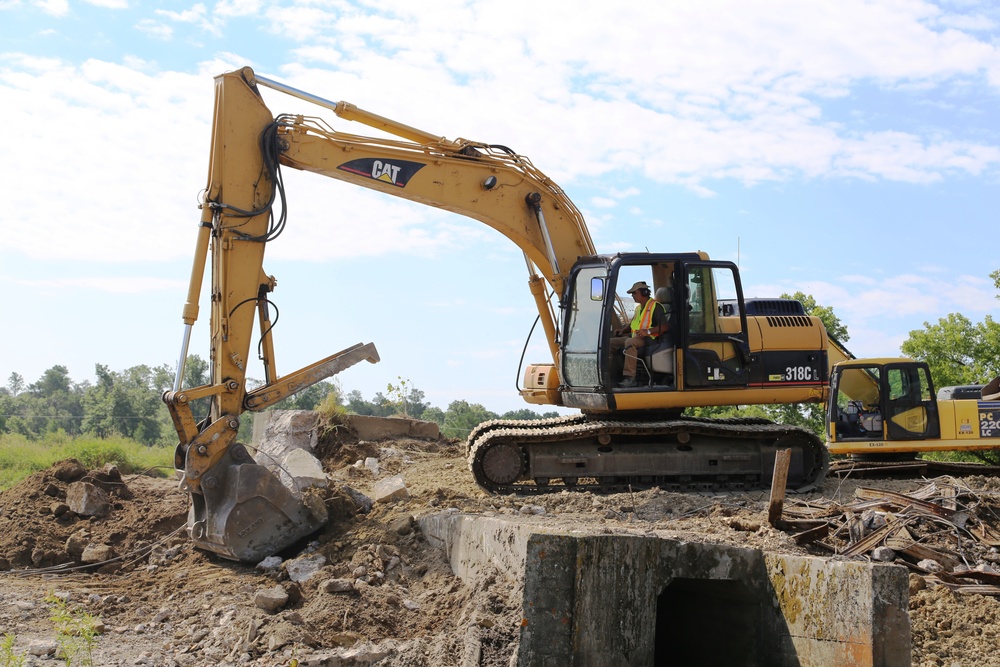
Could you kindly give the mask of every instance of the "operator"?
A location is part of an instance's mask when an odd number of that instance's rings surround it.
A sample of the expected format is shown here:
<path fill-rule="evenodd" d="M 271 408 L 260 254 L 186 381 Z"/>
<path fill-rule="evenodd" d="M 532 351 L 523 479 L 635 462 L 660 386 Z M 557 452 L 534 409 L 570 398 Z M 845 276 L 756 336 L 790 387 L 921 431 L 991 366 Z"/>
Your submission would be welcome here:
<path fill-rule="evenodd" d="M 623 381 L 617 386 L 624 388 L 635 387 L 639 350 L 649 344 L 668 331 L 668 318 L 662 305 L 651 298 L 651 290 L 645 281 L 638 281 L 627 292 L 637 304 L 633 317 L 628 327 L 616 331 L 616 336 L 611 339 L 611 349 L 613 357 L 620 350 L 624 351 Z"/>

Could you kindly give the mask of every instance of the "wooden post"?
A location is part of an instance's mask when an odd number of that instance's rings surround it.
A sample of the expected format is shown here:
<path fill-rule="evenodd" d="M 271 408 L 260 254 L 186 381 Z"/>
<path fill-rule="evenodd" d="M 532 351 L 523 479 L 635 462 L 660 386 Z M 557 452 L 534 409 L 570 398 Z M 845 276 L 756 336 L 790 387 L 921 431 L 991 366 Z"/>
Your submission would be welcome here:
<path fill-rule="evenodd" d="M 776 452 L 768 513 L 768 522 L 774 527 L 780 529 L 783 523 L 781 518 L 786 491 L 787 478 L 791 455 L 791 449 L 785 449 Z"/>

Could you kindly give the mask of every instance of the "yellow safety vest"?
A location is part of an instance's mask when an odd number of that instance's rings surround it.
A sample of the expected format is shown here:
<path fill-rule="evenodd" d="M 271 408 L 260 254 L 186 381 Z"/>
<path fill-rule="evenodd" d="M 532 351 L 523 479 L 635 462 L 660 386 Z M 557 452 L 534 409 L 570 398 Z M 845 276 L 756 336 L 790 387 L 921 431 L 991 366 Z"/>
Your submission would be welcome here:
<path fill-rule="evenodd" d="M 653 312 L 658 302 L 650 298 L 642 309 L 636 309 L 631 325 L 632 331 L 634 337 L 639 329 L 650 329 Z M 655 339 L 657 335 L 650 335 L 651 338 Z M 636 321 L 637 317 L 638 315 L 638 325 Z"/>
<path fill-rule="evenodd" d="M 641 317 L 642 313 L 640 308 L 636 308 L 634 312 L 633 317 L 630 324 L 631 331 L 631 335 L 634 337 L 636 333 L 641 328 Z"/>

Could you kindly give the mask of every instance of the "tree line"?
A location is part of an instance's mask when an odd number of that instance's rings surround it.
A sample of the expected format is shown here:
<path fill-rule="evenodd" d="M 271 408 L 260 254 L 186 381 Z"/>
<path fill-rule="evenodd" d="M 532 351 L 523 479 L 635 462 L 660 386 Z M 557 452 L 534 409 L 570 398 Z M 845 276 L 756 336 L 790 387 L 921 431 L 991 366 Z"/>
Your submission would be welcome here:
<path fill-rule="evenodd" d="M 95 368 L 95 381 L 73 382 L 65 366 L 57 365 L 45 371 L 36 382 L 29 384 L 15 371 L 9 376 L 6 387 L 0 387 L 0 434 L 19 434 L 30 440 L 42 439 L 51 434 L 110 436 L 124 436 L 144 444 L 163 444 L 174 440 L 174 431 L 168 413 L 159 396 L 173 385 L 174 369 L 167 365 L 153 367 L 142 365 L 115 372 L 99 363 Z M 477 403 L 455 400 L 445 410 L 428 404 L 424 393 L 402 377 L 367 401 L 357 389 L 344 393 L 336 381 L 322 381 L 277 404 L 275 408 L 312 410 L 328 399 L 348 412 L 363 415 L 386 416 L 400 415 L 439 423 L 445 437 L 464 438 L 477 424 L 490 419 L 531 419 L 558 415 L 553 411 L 540 414 L 528 408 L 498 414 Z M 906 356 L 929 363 L 935 387 L 986 383 L 1000 375 L 1000 325 L 987 315 L 982 322 L 974 322 L 960 313 L 952 313 L 934 323 L 925 322 L 922 329 L 911 331 L 900 349 Z M 804 426 L 822 435 L 825 428 L 823 404 L 744 406 L 691 409 L 692 414 L 708 417 L 732 416 L 736 414 L 762 416 L 776 422 Z M 802 301 L 807 313 L 821 318 L 830 335 L 843 344 L 850 338 L 847 328 L 831 308 L 820 305 L 811 295 L 798 292 L 781 296 Z M 208 383 L 208 362 L 193 354 L 185 366 L 184 387 L 195 387 Z M 1000 269 L 990 275 L 1000 291 Z M 203 414 L 207 414 L 207 399 L 203 399 Z"/>
<path fill-rule="evenodd" d="M 0 434 L 18 434 L 30 440 L 41 440 L 53 435 L 109 437 L 122 436 L 147 445 L 165 444 L 175 440 L 175 433 L 167 410 L 160 398 L 163 392 L 172 388 L 175 373 L 173 367 L 140 365 L 121 371 L 111 371 L 106 365 L 96 364 L 94 381 L 74 382 L 65 366 L 57 365 L 46 370 L 38 380 L 29 384 L 17 371 L 10 374 L 6 386 L 0 388 Z M 367 401 L 357 389 L 344 394 L 337 381 L 322 381 L 276 404 L 273 409 L 315 410 L 323 401 L 332 401 L 350 413 L 378 416 L 401 416 L 437 422 L 446 437 L 464 438 L 475 425 L 490 419 L 532 419 L 558 415 L 553 411 L 540 414 L 528 408 L 497 414 L 480 404 L 461 400 L 452 401 L 444 411 L 426 401 L 424 392 L 413 386 L 408 379 L 398 378 L 398 383 L 389 383 L 385 392 L 377 392 L 373 399 Z M 208 362 L 193 354 L 186 362 L 183 387 L 196 387 L 208 383 Z M 200 399 L 202 405 L 193 407 L 196 416 L 208 414 L 208 399 Z M 239 435 L 248 437 L 251 420 L 245 419 Z"/>

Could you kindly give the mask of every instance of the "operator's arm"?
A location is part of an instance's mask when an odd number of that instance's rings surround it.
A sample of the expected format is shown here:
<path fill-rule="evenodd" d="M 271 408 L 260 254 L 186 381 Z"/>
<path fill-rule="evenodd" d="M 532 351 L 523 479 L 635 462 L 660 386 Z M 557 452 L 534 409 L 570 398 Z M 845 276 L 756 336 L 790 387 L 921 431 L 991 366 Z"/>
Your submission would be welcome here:
<path fill-rule="evenodd" d="M 644 335 L 657 336 L 661 336 L 668 332 L 669 328 L 669 318 L 667 317 L 663 307 L 659 302 L 654 302 L 652 315 L 649 328 L 644 332 L 640 332 Z"/>

